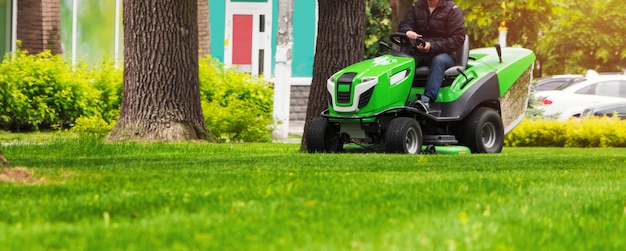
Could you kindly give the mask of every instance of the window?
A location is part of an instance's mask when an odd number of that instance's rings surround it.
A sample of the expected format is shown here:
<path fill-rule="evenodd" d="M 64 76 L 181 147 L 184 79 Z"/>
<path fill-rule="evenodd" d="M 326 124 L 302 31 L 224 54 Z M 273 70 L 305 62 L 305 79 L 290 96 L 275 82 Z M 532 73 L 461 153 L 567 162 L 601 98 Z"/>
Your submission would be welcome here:
<path fill-rule="evenodd" d="M 598 84 L 593 84 L 582 88 L 575 92 L 575 93 L 579 94 L 583 94 L 592 95 L 596 94 L 595 92 L 597 85 Z"/>
<path fill-rule="evenodd" d="M 626 80 L 622 80 L 621 82 L 620 80 L 619 89 L 619 96 L 625 98 L 626 98 Z"/>
<path fill-rule="evenodd" d="M 606 80 L 606 81 L 593 84 L 582 88 L 576 91 L 575 93 L 579 94 L 598 95 L 602 96 L 621 97 L 626 98 L 626 80 Z"/>
<path fill-rule="evenodd" d="M 623 105 L 618 105 L 605 108 L 599 109 L 593 113 L 596 116 L 606 116 L 611 117 L 616 113 L 618 117 L 622 118 L 626 118 L 626 105 L 622 104 Z"/>
<path fill-rule="evenodd" d="M 598 84 L 596 88 L 595 93 L 596 95 L 607 96 L 619 97 L 620 82 L 619 81 L 609 80 L 611 81 L 607 81 L 599 83 Z"/>

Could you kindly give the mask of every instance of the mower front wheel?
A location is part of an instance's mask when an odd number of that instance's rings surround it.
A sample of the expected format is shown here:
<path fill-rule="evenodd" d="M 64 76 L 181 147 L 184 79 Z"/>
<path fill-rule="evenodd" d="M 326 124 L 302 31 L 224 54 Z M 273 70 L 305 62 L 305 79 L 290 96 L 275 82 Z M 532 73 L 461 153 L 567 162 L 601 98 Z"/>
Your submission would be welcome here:
<path fill-rule="evenodd" d="M 325 152 L 339 152 L 343 150 L 343 142 L 342 142 L 337 129 L 329 126 L 328 122 L 326 118 L 319 117 L 309 122 L 305 131 L 305 137 L 307 149 L 308 153 Z"/>
<path fill-rule="evenodd" d="M 415 119 L 407 117 L 400 117 L 393 119 L 389 124 L 385 136 L 385 147 L 387 152 L 392 153 L 399 153 L 418 154 L 421 150 L 423 139 L 421 128 L 419 124 Z"/>

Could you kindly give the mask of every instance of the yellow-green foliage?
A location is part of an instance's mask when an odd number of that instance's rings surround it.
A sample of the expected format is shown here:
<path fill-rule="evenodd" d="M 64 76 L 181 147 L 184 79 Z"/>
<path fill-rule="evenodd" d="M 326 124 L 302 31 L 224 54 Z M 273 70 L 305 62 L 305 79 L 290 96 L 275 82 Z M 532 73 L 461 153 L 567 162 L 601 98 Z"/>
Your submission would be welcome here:
<path fill-rule="evenodd" d="M 541 119 L 534 120 L 530 119 L 526 119 L 505 137 L 505 145 L 516 147 L 531 146 L 554 147 L 626 147 L 626 120 L 620 120 L 619 118 L 601 117 L 594 117 L 582 119 L 573 119 L 566 121 L 560 121 Z"/>
<path fill-rule="evenodd" d="M 119 97 L 111 94 L 119 93 L 121 89 L 122 75 L 112 70 L 112 66 L 99 66 L 94 69 L 85 64 L 74 66 L 67 64 L 60 55 L 53 55 L 48 51 L 37 54 L 29 54 L 25 51 L 19 50 L 12 54 L 7 54 L 3 59 L 0 65 L 0 126 L 4 129 L 32 131 L 33 130 L 66 127 L 74 123 L 77 118 L 81 116 L 89 117 L 98 116 L 111 121 L 115 119 L 119 104 Z M 97 69 L 102 68 L 109 68 L 109 70 Z"/>
<path fill-rule="evenodd" d="M 215 136 L 224 141 L 264 142 L 271 140 L 272 109 L 273 105 L 273 90 L 270 84 L 257 77 L 252 77 L 247 73 L 238 72 L 233 69 L 227 69 L 217 60 L 208 57 L 200 60 L 199 69 L 200 86 L 203 112 L 207 126 Z"/>
<path fill-rule="evenodd" d="M 105 61 L 98 65 L 89 65 L 82 63 L 76 66 L 71 66 L 62 59 L 60 55 L 52 55 L 49 51 L 34 55 L 19 50 L 15 53 L 6 55 L 0 65 L 0 129 L 31 131 L 72 127 L 72 131 L 81 134 L 94 134 L 103 135 L 110 130 L 118 118 L 123 88 L 123 70 L 115 68 L 113 64 Z M 226 68 L 217 60 L 208 57 L 200 60 L 199 68 L 200 92 L 205 119 L 208 127 L 215 135 L 223 140 L 253 142 L 271 141 L 273 90 L 270 84 L 258 78 Z"/>
<path fill-rule="evenodd" d="M 115 123 L 110 123 L 106 121 L 102 118 L 98 116 L 88 117 L 84 117 L 80 116 L 82 117 L 77 118 L 75 123 L 69 131 L 77 133 L 82 136 L 88 136 L 103 137 L 109 133 L 112 129 Z"/>

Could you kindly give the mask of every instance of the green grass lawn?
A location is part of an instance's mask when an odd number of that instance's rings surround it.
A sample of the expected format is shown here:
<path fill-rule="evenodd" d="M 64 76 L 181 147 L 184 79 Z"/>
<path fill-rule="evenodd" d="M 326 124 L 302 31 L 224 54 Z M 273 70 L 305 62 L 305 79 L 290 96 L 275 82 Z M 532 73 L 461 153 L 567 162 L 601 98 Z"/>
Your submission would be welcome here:
<path fill-rule="evenodd" d="M 108 145 L 68 140 L 56 143 L 2 146 L 2 151 L 12 165 L 27 168 L 37 179 L 25 184 L 14 182 L 0 183 L 0 250 L 622 250 L 626 249 L 626 149 L 536 148 L 505 148 L 503 153 L 494 155 L 397 155 L 370 153 L 324 154 L 300 154 L 298 144 L 128 144 Z"/>

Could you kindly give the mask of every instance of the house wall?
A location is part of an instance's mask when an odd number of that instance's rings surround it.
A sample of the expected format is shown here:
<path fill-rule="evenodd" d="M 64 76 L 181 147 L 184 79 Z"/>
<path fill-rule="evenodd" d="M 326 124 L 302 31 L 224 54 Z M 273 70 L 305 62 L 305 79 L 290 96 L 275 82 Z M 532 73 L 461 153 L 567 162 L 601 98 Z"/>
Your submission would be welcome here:
<path fill-rule="evenodd" d="M 22 49 L 26 50 L 31 53 L 39 53 L 48 50 L 55 54 L 62 53 L 60 40 L 61 36 L 60 25 L 60 2 L 57 0 L 19 0 L 17 8 L 17 39 L 22 41 Z"/>
<path fill-rule="evenodd" d="M 56 53 L 63 53 L 64 47 L 66 57 L 70 54 L 72 45 L 72 17 L 71 13 L 72 5 L 72 0 L 19 0 L 18 8 L 17 38 L 23 41 L 23 48 L 35 53 L 48 49 Z M 304 118 L 312 74 L 317 28 L 317 1 L 294 1 L 293 26 L 292 75 L 290 108 L 290 118 L 296 120 Z M 77 52 L 79 59 L 94 63 L 100 62 L 104 58 L 111 58 L 116 53 L 113 49 L 115 24 L 114 1 L 79 1 Z M 275 62 L 274 56 L 278 21 L 278 0 L 207 0 L 210 8 L 211 50 L 211 56 L 224 62 L 227 29 L 226 18 L 227 1 L 238 4 L 253 3 L 271 3 L 272 12 L 265 18 L 271 18 L 271 28 L 266 31 L 271 37 L 271 51 L 269 55 L 271 63 L 266 70 L 267 77 L 271 80 Z M 8 0 L 0 0 L 0 13 L 3 18 L 0 22 L 0 52 L 10 50 L 10 16 L 3 13 L 10 13 Z M 61 34 L 63 34 L 63 47 L 61 41 Z"/>
<path fill-rule="evenodd" d="M 304 121 L 306 117 L 306 111 L 308 103 L 308 99 L 310 90 L 310 85 L 292 85 L 291 88 L 290 111 L 289 118 L 292 121 Z"/>
<path fill-rule="evenodd" d="M 225 17 L 225 10 L 226 2 L 223 0 L 209 0 L 210 18 L 211 42 L 211 53 L 212 57 L 224 62 L 224 51 Z"/>
<path fill-rule="evenodd" d="M 315 45 L 317 30 L 317 15 L 316 10 L 317 6 L 316 1 L 294 1 L 293 24 L 292 76 L 296 78 L 311 78 L 313 70 L 313 60 L 315 49 Z M 307 84 L 306 81 L 302 81 L 297 85 Z"/>
<path fill-rule="evenodd" d="M 293 58 L 292 65 L 292 76 L 290 106 L 290 120 L 295 121 L 301 121 L 305 120 L 311 81 L 312 77 L 316 38 L 317 38 L 317 1 L 294 1 L 293 24 L 293 39 L 294 41 L 292 53 Z"/>
<path fill-rule="evenodd" d="M 316 10 L 317 6 L 316 1 L 294 1 L 293 24 L 292 76 L 295 78 L 311 78 L 312 74 L 316 35 L 317 31 L 317 15 Z M 225 43 L 230 42 L 225 39 L 226 27 L 226 5 L 228 0 L 209 0 L 210 7 L 211 49 L 211 55 L 223 62 L 225 58 L 224 53 Z M 272 37 L 273 37 L 272 44 L 274 44 L 272 51 L 275 51 L 275 40 L 278 21 L 277 16 L 278 0 L 273 0 L 272 4 L 273 8 Z M 245 2 L 267 2 L 267 0 L 229 0 L 232 2 L 240 3 Z M 295 85 L 305 85 L 310 84 L 310 79 L 302 80 L 298 79 Z M 276 62 L 272 57 L 272 66 Z"/>
<path fill-rule="evenodd" d="M 294 1 L 293 22 L 293 36 L 292 59 L 291 65 L 292 69 L 291 78 L 292 76 L 290 103 L 290 113 L 289 115 L 291 120 L 303 120 L 305 115 L 313 69 L 313 63 L 317 30 L 317 5 L 316 1 Z M 272 29 L 268 32 L 272 35 L 271 44 L 271 69 L 266 69 L 266 79 L 272 81 L 275 62 L 274 53 L 276 50 L 276 38 L 278 22 L 278 0 L 209 0 L 210 7 L 211 45 L 211 55 L 223 62 L 230 63 L 229 55 L 224 55 L 230 52 L 224 49 L 232 42 L 228 36 L 231 28 L 228 23 L 227 13 L 238 12 L 232 9 L 239 7 L 247 2 L 251 5 L 271 2 L 272 8 Z"/>

